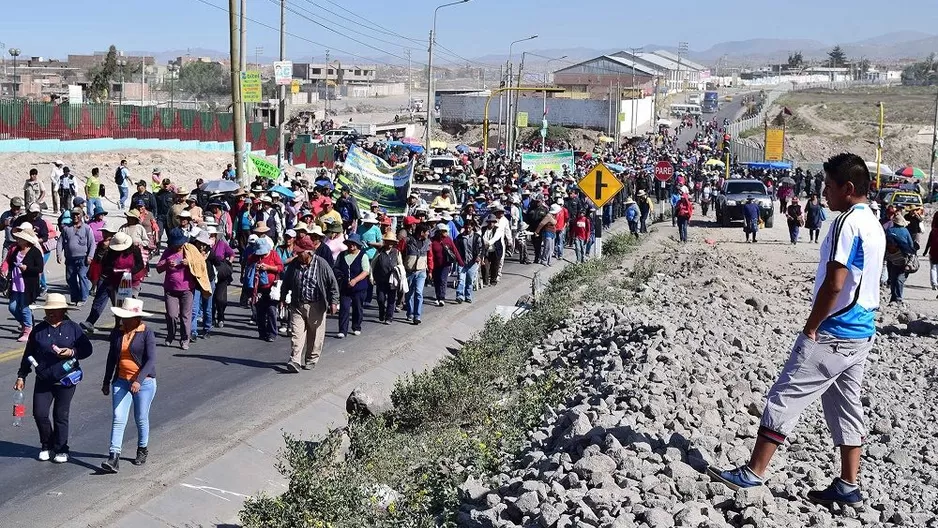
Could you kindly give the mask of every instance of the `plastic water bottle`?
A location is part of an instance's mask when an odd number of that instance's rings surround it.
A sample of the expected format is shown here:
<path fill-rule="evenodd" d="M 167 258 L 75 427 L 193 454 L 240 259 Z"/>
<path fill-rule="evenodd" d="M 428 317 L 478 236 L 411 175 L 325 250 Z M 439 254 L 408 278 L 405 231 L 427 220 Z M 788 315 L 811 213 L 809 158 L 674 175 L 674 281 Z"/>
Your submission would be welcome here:
<path fill-rule="evenodd" d="M 23 390 L 14 391 L 13 406 L 13 426 L 17 427 L 21 426 L 26 409 L 25 404 L 25 396 Z"/>

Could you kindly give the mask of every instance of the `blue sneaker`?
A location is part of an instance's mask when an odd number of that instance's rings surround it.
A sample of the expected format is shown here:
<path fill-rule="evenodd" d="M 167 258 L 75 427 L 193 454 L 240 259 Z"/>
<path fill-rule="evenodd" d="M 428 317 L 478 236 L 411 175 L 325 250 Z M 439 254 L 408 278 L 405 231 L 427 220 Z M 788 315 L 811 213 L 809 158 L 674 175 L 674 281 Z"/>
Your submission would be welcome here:
<path fill-rule="evenodd" d="M 847 505 L 855 508 L 862 505 L 863 499 L 862 495 L 858 486 L 851 487 L 845 483 L 839 478 L 835 478 L 829 487 L 823 490 L 812 490 L 807 493 L 807 498 L 810 502 L 821 505 L 828 506 L 836 503 L 842 506 Z"/>
<path fill-rule="evenodd" d="M 749 488 L 763 485 L 762 480 L 757 477 L 754 473 L 745 466 L 741 466 L 731 470 L 718 470 L 711 467 L 707 467 L 707 473 L 712 479 L 725 485 L 734 491 L 743 488 Z"/>

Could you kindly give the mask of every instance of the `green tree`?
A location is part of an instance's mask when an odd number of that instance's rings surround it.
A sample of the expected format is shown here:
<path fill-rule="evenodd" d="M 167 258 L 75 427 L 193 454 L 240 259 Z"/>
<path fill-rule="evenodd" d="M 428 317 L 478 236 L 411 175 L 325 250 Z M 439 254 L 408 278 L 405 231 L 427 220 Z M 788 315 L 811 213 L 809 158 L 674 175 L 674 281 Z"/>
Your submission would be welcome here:
<path fill-rule="evenodd" d="M 105 100 L 109 97 L 110 85 L 118 71 L 117 58 L 117 51 L 115 46 L 111 45 L 102 64 L 92 67 L 88 73 L 88 77 L 91 81 L 88 90 L 88 96 L 95 102 L 100 102 Z"/>
<path fill-rule="evenodd" d="M 839 45 L 833 48 L 828 54 L 830 67 L 842 67 L 846 64 L 847 60 L 846 54 Z"/>
<path fill-rule="evenodd" d="M 208 96 L 230 94 L 231 85 L 229 75 L 221 64 L 212 62 L 193 62 L 182 67 L 179 74 L 177 85 L 181 93 L 186 93 L 197 98 L 204 98 Z"/>
<path fill-rule="evenodd" d="M 938 84 L 938 59 L 934 53 L 922 61 L 917 62 L 905 68 L 902 73 L 902 79 L 904 84 L 911 85 L 931 85 Z"/>
<path fill-rule="evenodd" d="M 787 65 L 790 70 L 794 70 L 799 69 L 803 66 L 804 62 L 802 52 L 798 51 L 793 54 L 789 54 L 788 58 Z"/>

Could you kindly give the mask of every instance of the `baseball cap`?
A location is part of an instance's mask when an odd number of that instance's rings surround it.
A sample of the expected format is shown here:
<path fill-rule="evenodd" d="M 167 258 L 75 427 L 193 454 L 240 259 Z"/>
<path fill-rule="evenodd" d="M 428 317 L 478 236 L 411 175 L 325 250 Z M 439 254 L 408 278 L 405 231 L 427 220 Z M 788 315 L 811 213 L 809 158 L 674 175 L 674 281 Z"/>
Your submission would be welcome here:
<path fill-rule="evenodd" d="M 33 203 L 28 207 L 28 212 L 32 213 L 35 212 L 41 212 L 41 206 L 37 203 Z"/>

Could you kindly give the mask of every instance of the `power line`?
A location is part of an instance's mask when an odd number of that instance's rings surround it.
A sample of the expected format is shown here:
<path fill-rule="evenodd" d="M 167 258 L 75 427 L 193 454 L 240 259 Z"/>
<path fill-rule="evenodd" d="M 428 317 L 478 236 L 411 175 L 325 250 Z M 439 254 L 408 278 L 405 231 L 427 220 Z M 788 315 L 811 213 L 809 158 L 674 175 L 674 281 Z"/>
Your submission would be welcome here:
<path fill-rule="evenodd" d="M 380 42 L 405 49 L 414 50 L 418 49 L 411 47 L 377 37 L 368 34 L 334 21 L 323 19 L 324 21 L 339 27 L 345 30 L 365 37 Z M 320 16 L 315 13 L 303 7 L 299 7 L 294 4 L 295 7 L 307 13 L 312 16 Z M 322 7 L 310 0 L 305 0 L 306 2 L 318 7 Z M 271 0 L 272 2 L 279 3 L 279 0 Z"/>
<path fill-rule="evenodd" d="M 419 39 L 408 37 L 392 31 L 362 16 L 331 0 L 325 0 L 325 1 L 358 18 L 370 24 L 374 30 L 417 43 L 422 43 L 424 39 Z"/>
<path fill-rule="evenodd" d="M 330 0 L 325 0 L 329 3 L 338 7 L 342 10 L 367 23 L 364 27 L 378 32 L 414 43 L 419 44 L 423 44 L 425 40 L 409 37 L 392 31 Z M 399 46 L 405 49 L 417 50 L 419 48 L 414 48 L 408 45 L 403 45 L 372 36 L 339 23 L 331 20 L 326 21 L 330 23 L 352 32 L 383 43 Z M 470 60 L 441 45 L 437 41 L 436 46 L 444 51 L 440 53 L 446 55 L 462 62 L 466 62 L 483 66 L 491 66 L 486 64 Z M 360 21 L 354 20 L 326 8 L 320 4 L 312 0 L 303 0 L 308 3 L 319 8 L 332 15 L 355 24 L 362 25 Z M 311 12 L 304 9 L 307 13 L 314 14 Z M 455 63 L 455 61 L 449 61 L 448 62 Z"/>
<path fill-rule="evenodd" d="M 311 40 L 305 37 L 289 32 L 284 33 L 291 37 L 314 45 L 320 47 L 332 49 L 349 56 L 365 60 L 371 62 L 375 62 L 391 66 L 395 65 L 384 61 L 377 60 L 359 55 L 336 47 Z M 246 20 L 265 28 L 275 31 L 279 34 L 280 28 L 265 23 L 249 17 L 245 17 Z M 214 4 L 206 0 L 194 0 L 226 13 L 229 11 L 227 7 L 222 7 Z"/>
<path fill-rule="evenodd" d="M 402 60 L 402 61 L 406 61 L 405 57 L 387 51 L 352 37 L 345 35 L 341 32 L 309 17 L 287 5 L 286 10 L 312 23 L 338 35 L 371 49 Z M 269 0 L 273 3 L 278 5 L 280 4 L 279 0 Z"/>

